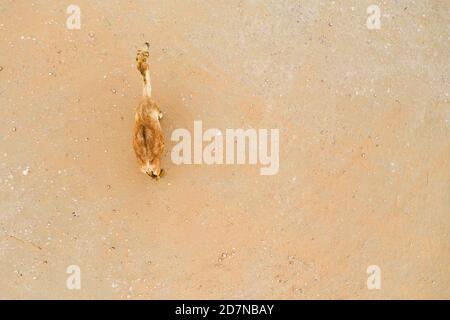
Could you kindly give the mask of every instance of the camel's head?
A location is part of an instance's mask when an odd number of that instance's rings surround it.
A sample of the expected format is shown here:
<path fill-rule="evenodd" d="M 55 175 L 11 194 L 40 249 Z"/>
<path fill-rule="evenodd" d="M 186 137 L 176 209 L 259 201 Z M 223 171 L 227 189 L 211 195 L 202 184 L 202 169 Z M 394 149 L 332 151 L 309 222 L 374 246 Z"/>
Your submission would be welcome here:
<path fill-rule="evenodd" d="M 149 53 L 149 42 L 146 42 L 143 48 L 144 49 L 138 50 L 136 58 L 137 66 L 137 68 L 144 77 L 145 75 L 146 70 L 147 71 L 149 67 L 148 63 Z"/>

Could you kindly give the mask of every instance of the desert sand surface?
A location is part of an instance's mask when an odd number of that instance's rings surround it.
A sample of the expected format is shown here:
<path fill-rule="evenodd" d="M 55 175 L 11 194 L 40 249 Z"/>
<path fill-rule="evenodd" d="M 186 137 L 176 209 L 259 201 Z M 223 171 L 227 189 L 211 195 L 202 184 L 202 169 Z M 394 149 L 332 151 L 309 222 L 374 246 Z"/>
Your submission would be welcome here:
<path fill-rule="evenodd" d="M 0 0 L 0 299 L 444 299 L 450 299 L 450 172 L 449 35 L 450 4 L 447 0 L 404 1 L 249 1 L 22 1 Z M 171 133 L 179 127 L 192 131 L 195 120 L 202 121 L 204 128 L 279 128 L 279 172 L 274 175 L 260 175 L 260 165 L 175 165 L 171 159 Z M 162 162 L 167 174 L 157 182 L 139 171 L 131 143 L 135 108 L 142 94 L 142 81 L 135 67 L 135 52 L 150 40 L 150 60 L 153 96 L 164 112 L 162 123 L 167 147 Z M 66 25 L 68 5 L 75 4 L 81 9 L 81 29 L 69 30 Z M 381 9 L 380 29 L 367 28 L 367 8 L 374 3 Z M 81 269 L 81 289 L 67 288 L 67 267 L 74 265 Z M 374 265 L 381 269 L 381 288 L 369 290 L 367 268 Z"/>

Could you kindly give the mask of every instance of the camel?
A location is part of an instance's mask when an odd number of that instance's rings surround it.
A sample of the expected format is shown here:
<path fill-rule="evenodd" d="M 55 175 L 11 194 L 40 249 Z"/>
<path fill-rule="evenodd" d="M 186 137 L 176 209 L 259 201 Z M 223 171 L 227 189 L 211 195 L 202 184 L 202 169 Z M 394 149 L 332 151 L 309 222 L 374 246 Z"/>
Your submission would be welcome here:
<path fill-rule="evenodd" d="M 142 172 L 157 180 L 163 175 L 164 171 L 161 167 L 161 160 L 164 150 L 164 138 L 160 122 L 163 115 L 158 105 L 151 96 L 151 83 L 149 65 L 149 43 L 147 42 L 142 50 L 138 50 L 136 58 L 137 68 L 143 78 L 143 94 L 141 99 L 135 110 L 135 122 L 133 136 L 133 146 L 137 160 Z"/>

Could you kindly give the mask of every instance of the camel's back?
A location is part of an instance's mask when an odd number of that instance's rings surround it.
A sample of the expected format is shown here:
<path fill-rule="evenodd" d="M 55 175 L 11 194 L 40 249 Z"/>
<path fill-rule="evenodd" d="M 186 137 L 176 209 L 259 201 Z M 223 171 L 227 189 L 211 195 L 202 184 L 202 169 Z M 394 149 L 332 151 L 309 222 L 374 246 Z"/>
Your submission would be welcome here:
<path fill-rule="evenodd" d="M 164 138 L 158 117 L 159 113 L 159 109 L 156 103 L 150 98 L 147 97 L 142 99 L 136 109 L 134 135 L 133 146 L 137 157 L 143 159 L 140 161 L 145 162 L 161 155 L 164 149 Z"/>

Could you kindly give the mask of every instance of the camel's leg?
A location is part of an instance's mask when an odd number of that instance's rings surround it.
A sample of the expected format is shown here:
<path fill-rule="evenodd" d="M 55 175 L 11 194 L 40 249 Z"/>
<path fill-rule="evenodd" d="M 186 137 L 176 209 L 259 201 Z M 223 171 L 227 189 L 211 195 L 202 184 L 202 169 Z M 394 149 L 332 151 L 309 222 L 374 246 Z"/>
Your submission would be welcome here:
<path fill-rule="evenodd" d="M 159 179 L 161 176 L 163 172 L 163 169 L 161 169 L 160 164 L 160 159 L 156 158 L 152 161 L 153 170 L 152 171 L 153 176 L 157 178 L 155 179 Z"/>
<path fill-rule="evenodd" d="M 151 177 L 153 177 L 153 173 L 155 169 L 154 165 L 149 162 L 147 162 L 147 163 L 141 166 L 141 171 Z"/>

